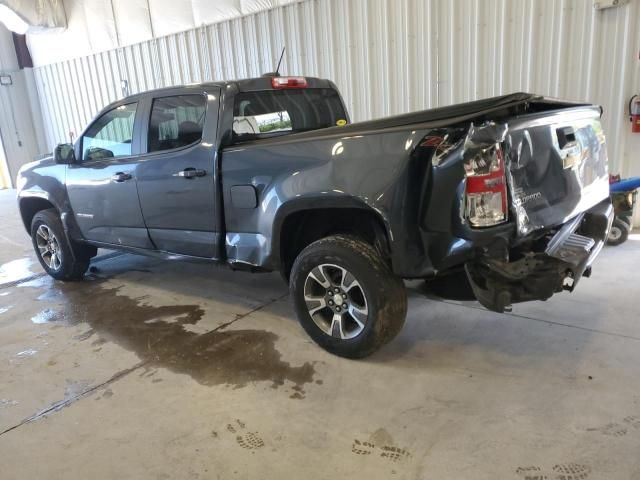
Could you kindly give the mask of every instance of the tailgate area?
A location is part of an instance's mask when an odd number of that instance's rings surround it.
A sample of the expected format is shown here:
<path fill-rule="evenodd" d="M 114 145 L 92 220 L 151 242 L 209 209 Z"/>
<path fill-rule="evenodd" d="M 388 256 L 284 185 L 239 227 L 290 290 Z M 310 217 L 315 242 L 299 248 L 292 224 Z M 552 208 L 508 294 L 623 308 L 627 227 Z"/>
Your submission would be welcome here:
<path fill-rule="evenodd" d="M 607 156 L 605 139 L 600 122 L 600 110 L 596 107 L 580 107 L 574 109 L 525 115 L 510 121 L 505 143 L 507 179 L 510 190 L 511 205 L 517 227 L 517 234 L 522 238 L 537 230 L 546 229 L 563 224 L 595 206 L 609 195 Z"/>

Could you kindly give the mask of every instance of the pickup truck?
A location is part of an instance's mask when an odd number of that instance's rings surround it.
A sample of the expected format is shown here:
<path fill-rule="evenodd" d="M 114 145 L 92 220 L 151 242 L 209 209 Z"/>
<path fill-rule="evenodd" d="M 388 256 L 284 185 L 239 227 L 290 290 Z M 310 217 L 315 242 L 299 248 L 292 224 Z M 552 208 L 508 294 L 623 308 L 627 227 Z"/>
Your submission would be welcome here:
<path fill-rule="evenodd" d="M 18 199 L 21 215 L 43 269 L 57 280 L 81 279 L 98 247 L 170 258 L 226 263 L 233 269 L 280 272 L 289 283 L 292 302 L 301 325 L 318 344 L 333 354 L 354 358 L 367 356 L 395 337 L 405 322 L 407 307 L 404 279 L 423 279 L 434 286 L 440 283 L 496 312 L 508 311 L 513 303 L 545 299 L 562 290 L 573 290 L 581 278 L 590 276 L 592 263 L 605 242 L 614 215 L 609 198 L 607 155 L 599 107 L 519 93 L 360 123 L 351 124 L 339 92 L 330 80 L 269 75 L 258 78 L 167 88 L 129 96 L 104 108 L 73 144 L 59 144 L 53 157 L 23 166 L 18 176 Z"/>

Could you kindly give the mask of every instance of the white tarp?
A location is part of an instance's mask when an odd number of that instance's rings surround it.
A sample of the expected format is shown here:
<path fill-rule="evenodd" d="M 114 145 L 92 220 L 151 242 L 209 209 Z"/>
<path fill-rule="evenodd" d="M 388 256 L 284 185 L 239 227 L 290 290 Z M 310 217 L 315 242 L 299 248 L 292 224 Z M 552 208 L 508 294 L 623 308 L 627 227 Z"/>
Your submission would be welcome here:
<path fill-rule="evenodd" d="M 26 8 L 27 3 L 35 10 L 34 4 L 56 5 L 59 11 L 63 7 L 62 14 L 66 13 L 68 28 L 64 31 L 48 35 L 36 34 L 28 36 L 29 46 L 35 66 L 43 65 L 133 44 L 237 17 L 293 2 L 298 0 L 41 0 L 22 1 L 9 2 L 21 5 L 15 8 Z"/>
<path fill-rule="evenodd" d="M 62 0 L 0 0 L 0 4 L 12 12 L 27 25 L 25 27 L 27 33 L 49 30 L 55 30 L 60 31 L 66 28 L 66 18 L 64 9 L 62 4 Z M 20 29 L 19 33 L 26 33 Z M 6 26 L 11 29 L 11 24 Z"/>

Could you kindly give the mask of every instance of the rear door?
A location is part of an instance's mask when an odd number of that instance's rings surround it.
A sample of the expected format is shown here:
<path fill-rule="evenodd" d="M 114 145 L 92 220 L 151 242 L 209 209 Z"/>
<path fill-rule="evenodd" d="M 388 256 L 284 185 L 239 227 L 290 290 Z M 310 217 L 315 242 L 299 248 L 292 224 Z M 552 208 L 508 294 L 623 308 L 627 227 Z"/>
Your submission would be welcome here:
<path fill-rule="evenodd" d="M 219 101 L 219 89 L 213 88 L 206 91 L 194 89 L 181 89 L 148 98 L 146 102 L 143 126 L 141 135 L 142 153 L 137 170 L 137 184 L 142 212 L 151 239 L 158 250 L 197 257 L 218 258 L 221 230 L 216 212 L 216 136 Z"/>
<path fill-rule="evenodd" d="M 102 243 L 149 249 L 153 247 L 149 239 L 142 215 L 135 182 L 135 172 L 138 161 L 137 155 L 140 151 L 139 133 L 141 121 L 141 101 L 132 101 L 118 105 L 98 117 L 85 131 L 80 139 L 78 161 L 68 166 L 66 180 L 68 194 L 75 219 L 85 239 Z"/>

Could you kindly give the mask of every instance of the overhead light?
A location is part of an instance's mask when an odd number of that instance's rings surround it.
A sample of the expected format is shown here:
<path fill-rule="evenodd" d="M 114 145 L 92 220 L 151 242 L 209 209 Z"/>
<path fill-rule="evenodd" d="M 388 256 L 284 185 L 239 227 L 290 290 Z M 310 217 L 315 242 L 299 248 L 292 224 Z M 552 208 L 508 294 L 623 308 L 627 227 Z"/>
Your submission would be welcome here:
<path fill-rule="evenodd" d="M 22 19 L 18 14 L 6 5 L 0 4 L 0 21 L 11 31 L 22 35 L 26 34 L 29 28 L 29 24 Z"/>

